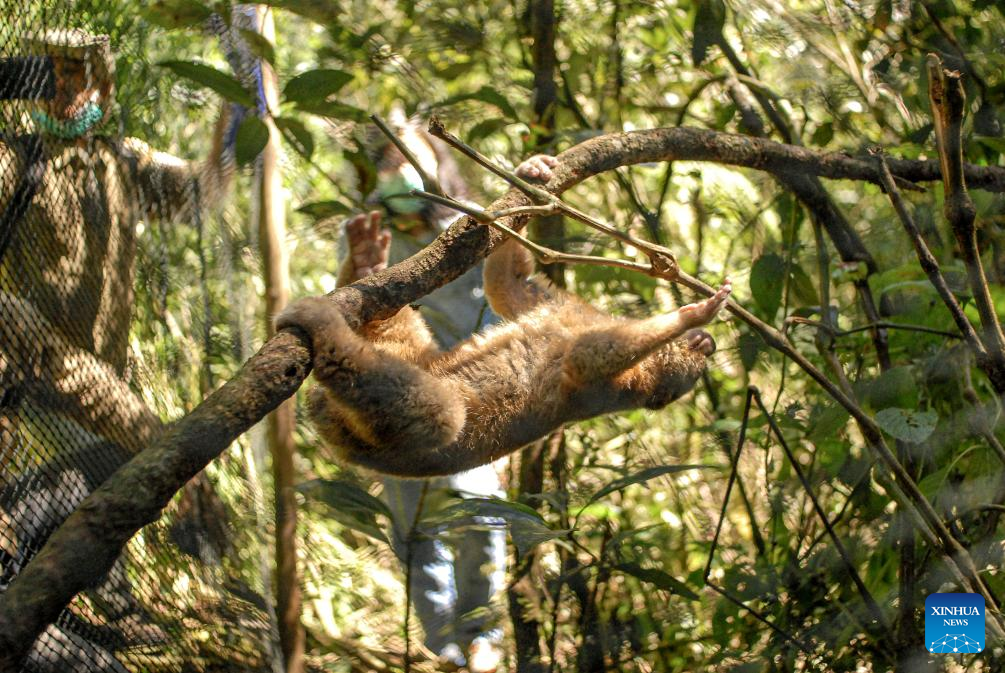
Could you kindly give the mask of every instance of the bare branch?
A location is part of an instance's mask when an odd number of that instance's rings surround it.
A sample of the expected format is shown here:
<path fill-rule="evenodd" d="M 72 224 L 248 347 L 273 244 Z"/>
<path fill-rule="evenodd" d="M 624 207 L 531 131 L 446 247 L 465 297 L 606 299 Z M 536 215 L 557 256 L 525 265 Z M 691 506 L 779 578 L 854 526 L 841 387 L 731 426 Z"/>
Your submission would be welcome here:
<path fill-rule="evenodd" d="M 967 191 L 963 159 L 962 126 L 966 100 L 960 73 L 943 70 L 941 59 L 931 53 L 928 57 L 929 94 L 944 186 L 944 213 L 953 230 L 966 270 L 975 305 L 981 318 L 984 344 L 990 357 L 1000 364 L 1005 375 L 1005 338 L 992 300 L 981 260 L 976 237 L 976 209 Z M 1000 393 L 1005 392 L 1005 378 L 995 388 Z"/>
<path fill-rule="evenodd" d="M 908 210 L 901 194 L 891 175 L 885 158 L 882 152 L 876 153 L 881 171 L 882 185 L 886 192 L 913 245 L 920 265 L 939 295 L 971 350 L 975 353 L 979 361 L 987 358 L 987 352 L 941 272 L 938 261 L 931 252 Z"/>
<path fill-rule="evenodd" d="M 444 194 L 436 176 L 429 174 L 420 163 L 414 154 L 394 131 L 377 115 L 373 114 L 371 119 L 391 142 L 401 153 L 405 158 L 415 169 L 419 175 L 423 183 L 424 190 L 431 193 L 442 196 Z"/>

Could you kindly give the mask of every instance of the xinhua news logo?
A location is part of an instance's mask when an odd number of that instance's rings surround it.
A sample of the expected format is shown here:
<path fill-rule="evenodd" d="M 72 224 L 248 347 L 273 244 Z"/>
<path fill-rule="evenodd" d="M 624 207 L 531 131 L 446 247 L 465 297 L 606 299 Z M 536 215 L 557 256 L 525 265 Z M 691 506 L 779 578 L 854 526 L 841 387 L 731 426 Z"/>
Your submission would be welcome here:
<path fill-rule="evenodd" d="M 985 602 L 982 595 L 970 593 L 936 593 L 928 596 L 925 605 L 925 640 L 928 651 L 932 653 L 964 654 L 982 652 L 985 644 Z"/>

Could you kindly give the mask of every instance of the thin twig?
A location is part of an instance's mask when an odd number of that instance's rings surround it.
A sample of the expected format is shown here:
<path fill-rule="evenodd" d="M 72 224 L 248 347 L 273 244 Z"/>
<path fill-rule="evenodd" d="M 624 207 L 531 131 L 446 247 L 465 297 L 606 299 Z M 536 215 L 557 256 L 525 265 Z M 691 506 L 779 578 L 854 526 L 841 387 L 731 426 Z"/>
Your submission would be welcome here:
<path fill-rule="evenodd" d="M 977 245 L 975 221 L 976 209 L 967 191 L 964 174 L 962 128 L 966 102 L 960 74 L 944 70 L 940 59 L 931 53 L 928 57 L 929 94 L 944 186 L 944 213 L 952 228 L 965 266 L 975 305 L 981 318 L 985 346 L 999 374 L 993 382 L 999 395 L 1005 391 L 1005 338 L 990 293 Z"/>
<path fill-rule="evenodd" d="M 745 441 L 752 401 L 756 390 L 755 386 L 749 386 L 744 406 L 736 452 L 731 458 L 731 468 L 716 527 L 710 546 L 709 554 L 703 575 L 703 580 L 707 586 L 718 593 L 738 607 L 748 612 L 756 619 L 767 626 L 808 655 L 812 655 L 814 649 L 803 640 L 777 626 L 762 613 L 734 596 L 724 588 L 717 585 L 710 581 L 712 565 L 719 538 L 726 516 L 726 511 L 733 486 L 740 483 L 737 478 L 739 461 Z"/>
<path fill-rule="evenodd" d="M 931 334 L 956 339 L 963 339 L 961 334 L 920 325 L 893 322 L 889 321 L 880 321 L 843 330 L 834 327 L 824 322 L 795 316 L 790 316 L 785 319 L 785 324 L 801 324 L 825 329 L 832 335 L 836 337 L 847 336 L 855 333 L 872 330 L 876 328 L 893 329 Z"/>
<path fill-rule="evenodd" d="M 510 184 L 539 204 L 552 202 L 556 198 L 549 192 L 524 180 L 516 174 L 497 165 L 475 149 L 447 131 L 443 125 L 436 117 L 430 119 L 428 130 L 430 134 L 442 140 L 449 145 Z"/>
<path fill-rule="evenodd" d="M 987 352 L 984 346 L 942 274 L 939 263 L 928 247 L 921 233 L 908 210 L 901 194 L 893 179 L 883 152 L 875 152 L 880 168 L 880 176 L 882 184 L 913 245 L 920 265 L 949 311 L 963 338 L 980 362 L 987 359 Z"/>
<path fill-rule="evenodd" d="M 793 454 L 773 414 L 767 409 L 762 400 L 758 389 L 754 388 L 751 394 L 767 421 L 779 444 L 788 458 L 791 466 L 812 504 L 814 509 L 824 526 L 836 550 L 844 563 L 859 593 L 867 605 L 877 624 L 883 632 L 889 631 L 881 610 L 866 586 L 845 547 L 836 533 L 827 515 L 816 496 L 798 461 Z"/>
<path fill-rule="evenodd" d="M 477 163 L 505 180 L 540 205 L 551 204 L 563 213 L 624 243 L 635 247 L 645 253 L 650 259 L 653 268 L 659 271 L 663 277 L 671 279 L 676 275 L 678 264 L 675 256 L 671 250 L 662 246 L 638 239 L 594 218 L 571 206 L 546 190 L 528 183 L 514 173 L 499 166 L 446 130 L 440 122 L 434 118 L 430 121 L 429 132 Z"/>
<path fill-rule="evenodd" d="M 414 517 L 410 527 L 406 541 L 406 550 L 405 569 L 406 573 L 405 584 L 405 610 L 403 623 L 404 637 L 404 654 L 403 669 L 405 673 L 410 673 L 412 661 L 410 631 L 410 623 L 412 596 L 412 580 L 414 544 L 430 483 L 429 479 L 425 480 L 418 500 Z"/>
<path fill-rule="evenodd" d="M 422 180 L 425 191 L 438 195 L 445 195 L 436 177 L 428 173 L 421 164 L 415 155 L 392 129 L 377 115 L 372 114 L 371 119 L 396 147 L 410 164 L 414 167 Z"/>
<path fill-rule="evenodd" d="M 536 243 L 513 229 L 501 223 L 498 219 L 524 215 L 553 215 L 557 210 L 554 205 L 516 207 L 497 211 L 490 211 L 446 197 L 442 197 L 419 190 L 412 190 L 409 194 L 455 209 L 472 217 L 476 220 L 497 229 L 517 241 L 529 250 L 541 264 L 571 263 L 622 268 L 638 272 L 655 277 L 671 280 L 667 272 L 652 265 L 620 259 L 561 252 Z"/>

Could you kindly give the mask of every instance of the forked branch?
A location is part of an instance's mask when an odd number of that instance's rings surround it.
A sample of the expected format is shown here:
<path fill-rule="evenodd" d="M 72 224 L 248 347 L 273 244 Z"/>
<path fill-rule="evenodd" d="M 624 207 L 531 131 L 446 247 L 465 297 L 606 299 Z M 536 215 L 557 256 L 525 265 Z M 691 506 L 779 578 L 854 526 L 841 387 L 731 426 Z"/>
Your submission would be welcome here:
<path fill-rule="evenodd" d="M 960 73 L 945 70 L 938 56 L 931 53 L 928 57 L 929 94 L 944 188 L 944 213 L 953 230 L 967 274 L 975 305 L 981 318 L 984 345 L 992 361 L 1001 374 L 1005 376 L 1005 338 L 991 297 L 976 238 L 976 209 L 967 191 L 963 153 L 962 129 L 966 100 Z M 994 386 L 1000 395 L 1005 391 L 1005 379 L 999 379 Z"/>

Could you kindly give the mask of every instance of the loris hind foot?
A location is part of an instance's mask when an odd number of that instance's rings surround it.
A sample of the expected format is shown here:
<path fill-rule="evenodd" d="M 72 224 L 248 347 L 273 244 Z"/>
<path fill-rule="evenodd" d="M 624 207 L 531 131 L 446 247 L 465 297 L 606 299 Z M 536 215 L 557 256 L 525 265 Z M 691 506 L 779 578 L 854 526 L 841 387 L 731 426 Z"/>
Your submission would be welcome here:
<path fill-rule="evenodd" d="M 698 328 L 711 322 L 722 308 L 731 292 L 731 280 L 727 277 L 718 291 L 711 297 L 704 300 L 683 306 L 677 312 L 688 331 L 685 336 L 687 344 L 691 349 L 703 353 L 706 357 L 713 354 L 717 347 L 711 336 L 705 331 Z"/>

